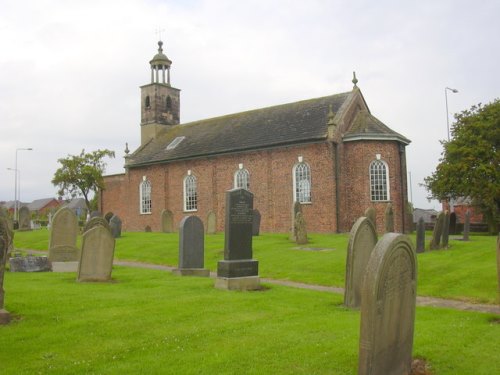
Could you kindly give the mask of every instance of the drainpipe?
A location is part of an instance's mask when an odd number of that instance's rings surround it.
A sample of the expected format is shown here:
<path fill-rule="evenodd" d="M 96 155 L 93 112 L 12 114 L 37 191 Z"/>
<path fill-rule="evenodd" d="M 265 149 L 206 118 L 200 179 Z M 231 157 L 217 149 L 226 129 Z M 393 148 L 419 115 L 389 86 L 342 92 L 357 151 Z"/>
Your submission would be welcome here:
<path fill-rule="evenodd" d="M 406 209 L 404 189 L 405 188 L 404 179 L 406 172 L 407 171 L 403 171 L 403 156 L 405 152 L 405 147 L 403 144 L 399 144 L 400 170 L 400 185 L 401 203 L 402 225 L 402 233 L 405 233 L 405 207 Z"/>

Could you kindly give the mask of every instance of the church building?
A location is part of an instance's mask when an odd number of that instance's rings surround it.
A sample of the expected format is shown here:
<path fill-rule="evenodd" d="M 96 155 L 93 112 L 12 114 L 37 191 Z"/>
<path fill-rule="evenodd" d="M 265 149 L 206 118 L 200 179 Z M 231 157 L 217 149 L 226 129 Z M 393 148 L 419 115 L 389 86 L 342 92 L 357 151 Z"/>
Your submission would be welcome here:
<path fill-rule="evenodd" d="M 175 230 L 186 215 L 196 215 L 202 219 L 206 229 L 209 214 L 217 231 L 224 231 L 225 192 L 234 188 L 245 188 L 254 194 L 254 206 L 261 214 L 261 232 L 290 232 L 293 225 L 292 215 L 294 202 L 300 202 L 308 231 L 321 233 L 348 232 L 358 217 L 370 206 L 376 210 L 377 232 L 384 233 L 384 214 L 390 204 L 393 212 L 395 231 L 407 231 L 412 223 L 407 214 L 406 146 L 411 142 L 402 135 L 392 130 L 371 114 L 354 75 L 353 90 L 337 94 L 186 123 L 181 123 L 180 108 L 180 90 L 172 86 L 170 70 L 172 62 L 165 55 L 160 40 L 158 52 L 150 62 L 151 82 L 141 86 L 141 146 L 125 156 L 125 174 L 105 176 L 105 189 L 100 192 L 100 209 L 102 213 L 113 212 L 122 219 L 123 227 L 126 231 L 165 230 L 163 220 L 167 214 Z"/>

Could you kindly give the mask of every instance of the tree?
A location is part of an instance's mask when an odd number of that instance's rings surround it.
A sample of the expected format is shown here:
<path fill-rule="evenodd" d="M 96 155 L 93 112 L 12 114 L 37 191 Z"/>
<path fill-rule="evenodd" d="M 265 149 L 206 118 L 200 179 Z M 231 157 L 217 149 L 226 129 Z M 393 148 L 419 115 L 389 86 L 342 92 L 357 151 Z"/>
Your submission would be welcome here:
<path fill-rule="evenodd" d="M 484 106 L 480 104 L 455 115 L 455 122 L 452 127 L 452 141 L 442 141 L 444 149 L 440 161 L 434 173 L 430 176 L 425 178 L 425 186 L 433 198 L 441 200 L 450 198 L 469 197 L 473 206 L 477 207 L 482 213 L 488 224 L 490 233 L 496 232 L 500 216 L 500 156 L 499 152 L 500 142 L 500 99 L 495 99 L 494 101 Z"/>
<path fill-rule="evenodd" d="M 94 151 L 90 153 L 85 153 L 85 149 L 81 151 L 80 155 L 70 155 L 66 158 L 57 159 L 61 166 L 55 173 L 51 182 L 60 188 L 58 194 L 62 196 L 68 195 L 74 198 L 78 196 L 83 196 L 88 210 L 91 211 L 90 192 L 97 193 L 98 190 L 104 188 L 104 184 L 102 175 L 105 171 L 106 164 L 103 160 L 104 157 L 114 158 L 115 152 L 106 149 Z"/>

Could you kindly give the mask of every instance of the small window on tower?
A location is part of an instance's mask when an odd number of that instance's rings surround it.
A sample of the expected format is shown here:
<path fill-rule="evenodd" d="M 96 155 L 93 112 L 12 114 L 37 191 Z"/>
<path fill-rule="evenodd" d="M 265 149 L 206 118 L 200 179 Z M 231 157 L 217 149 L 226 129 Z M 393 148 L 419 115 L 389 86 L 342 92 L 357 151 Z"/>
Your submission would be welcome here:
<path fill-rule="evenodd" d="M 167 112 L 170 112 L 172 109 L 172 101 L 170 96 L 167 96 L 166 102 L 166 106 Z"/>
<path fill-rule="evenodd" d="M 145 101 L 145 106 L 146 108 L 150 108 L 150 97 L 148 96 L 146 96 Z"/>

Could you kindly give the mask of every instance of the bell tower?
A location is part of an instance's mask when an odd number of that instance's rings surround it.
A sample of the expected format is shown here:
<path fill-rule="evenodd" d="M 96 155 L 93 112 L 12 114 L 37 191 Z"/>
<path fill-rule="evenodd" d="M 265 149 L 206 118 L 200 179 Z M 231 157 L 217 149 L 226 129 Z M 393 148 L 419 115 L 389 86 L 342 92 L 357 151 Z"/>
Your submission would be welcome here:
<path fill-rule="evenodd" d="M 171 126 L 176 125 L 180 123 L 180 90 L 171 86 L 170 81 L 170 67 L 172 62 L 163 52 L 163 43 L 160 39 L 158 43 L 158 52 L 150 62 L 151 76 L 151 83 L 141 86 L 141 145 L 147 143 L 150 139 L 154 138 L 163 130 L 167 129 Z"/>

